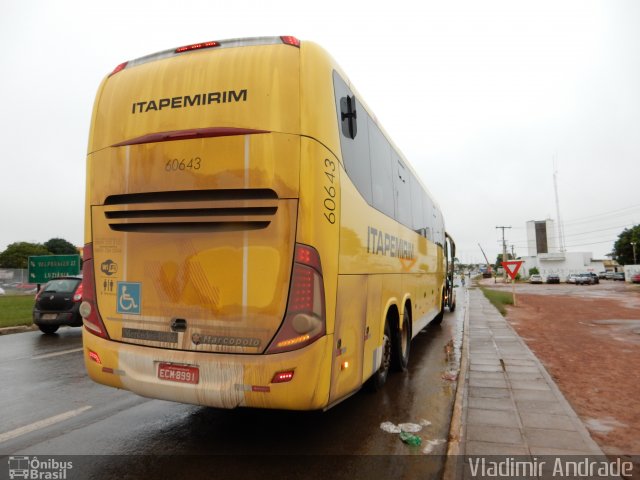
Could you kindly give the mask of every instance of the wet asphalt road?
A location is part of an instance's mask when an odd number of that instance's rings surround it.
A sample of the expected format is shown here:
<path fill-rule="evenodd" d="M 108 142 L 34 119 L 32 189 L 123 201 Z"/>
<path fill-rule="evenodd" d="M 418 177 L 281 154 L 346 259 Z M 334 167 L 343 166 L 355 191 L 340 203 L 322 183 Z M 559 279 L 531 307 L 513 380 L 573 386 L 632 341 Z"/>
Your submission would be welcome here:
<path fill-rule="evenodd" d="M 8 477 L 7 461 L 9 456 L 24 455 L 41 457 L 73 455 L 74 467 L 65 478 L 209 478 L 213 471 L 216 478 L 328 478 L 440 478 L 444 467 L 443 455 L 424 455 L 429 440 L 445 440 L 448 436 L 456 382 L 442 378 L 447 371 L 458 369 L 465 301 L 463 291 L 458 288 L 458 307 L 454 313 L 446 313 L 442 325 L 428 327 L 413 340 L 408 373 L 392 373 L 383 390 L 377 394 L 363 390 L 326 412 L 292 412 L 240 409 L 228 411 L 143 398 L 129 392 L 112 389 L 91 382 L 84 372 L 80 329 L 63 328 L 53 337 L 31 332 L 0 337 L 0 402 L 0 479 Z M 383 431 L 379 424 L 387 421 L 395 423 L 432 423 L 418 433 L 423 442 L 421 447 L 407 446 L 397 435 Z M 447 443 L 433 446 L 433 454 L 445 454 Z"/>

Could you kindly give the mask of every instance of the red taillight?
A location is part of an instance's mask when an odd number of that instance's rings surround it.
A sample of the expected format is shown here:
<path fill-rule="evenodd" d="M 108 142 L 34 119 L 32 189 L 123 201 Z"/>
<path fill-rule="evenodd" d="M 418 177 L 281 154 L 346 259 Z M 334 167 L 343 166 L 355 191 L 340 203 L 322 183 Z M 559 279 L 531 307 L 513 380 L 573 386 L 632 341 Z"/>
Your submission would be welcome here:
<path fill-rule="evenodd" d="M 315 272 L 310 268 L 300 265 L 294 265 L 293 279 L 290 290 L 290 299 L 288 307 L 288 312 L 303 312 L 312 310 L 314 302 L 314 282 Z"/>
<path fill-rule="evenodd" d="M 277 372 L 274 376 L 271 381 L 271 383 L 285 383 L 291 381 L 294 375 L 294 370 L 288 370 L 290 371 L 285 371 Z"/>
<path fill-rule="evenodd" d="M 319 253 L 313 248 L 306 245 L 296 244 L 292 276 L 286 313 L 284 321 L 266 353 L 278 353 L 298 349 L 310 344 L 325 334 L 326 330 L 324 298 L 324 287 Z"/>
<path fill-rule="evenodd" d="M 194 44 L 189 45 L 176 48 L 175 53 L 179 53 L 196 50 L 215 47 L 220 46 L 220 42 L 210 41 L 211 42 L 206 42 Z"/>
<path fill-rule="evenodd" d="M 127 67 L 128 62 L 124 62 L 115 67 L 115 68 L 111 73 L 109 76 L 112 76 L 117 73 L 121 71 Z"/>
<path fill-rule="evenodd" d="M 320 275 L 322 275 L 322 271 L 320 261 L 320 257 L 315 249 L 306 245 L 298 244 L 297 243 L 295 253 L 295 262 L 298 263 L 309 266 L 317 270 Z"/>
<path fill-rule="evenodd" d="M 82 301 L 83 295 L 83 286 L 82 282 L 80 282 L 74 294 L 73 298 L 73 302 L 77 302 L 75 303 Z"/>
<path fill-rule="evenodd" d="M 293 36 L 282 36 L 280 37 L 283 43 L 289 45 L 297 47 L 300 47 L 300 40 Z"/>
<path fill-rule="evenodd" d="M 80 307 L 80 313 L 83 319 L 84 326 L 88 332 L 103 338 L 109 338 L 105 327 L 100 317 L 97 306 L 95 288 L 94 268 L 92 250 L 92 244 L 87 244 L 84 249 L 83 275 L 82 288 L 82 292 L 84 299 Z"/>

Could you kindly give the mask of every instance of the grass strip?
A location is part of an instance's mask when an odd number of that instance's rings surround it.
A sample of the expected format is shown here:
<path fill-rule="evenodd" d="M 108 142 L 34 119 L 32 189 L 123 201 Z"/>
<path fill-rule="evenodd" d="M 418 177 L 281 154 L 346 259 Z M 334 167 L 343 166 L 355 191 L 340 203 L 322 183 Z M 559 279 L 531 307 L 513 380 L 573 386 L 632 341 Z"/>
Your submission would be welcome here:
<path fill-rule="evenodd" d="M 34 304 L 34 295 L 2 295 L 0 298 L 0 328 L 22 325 L 32 325 L 32 312 Z"/>
<path fill-rule="evenodd" d="M 508 292 L 501 291 L 489 289 L 484 287 L 480 287 L 486 297 L 499 311 L 503 316 L 506 316 L 506 309 L 505 305 L 513 305 L 513 298 L 512 293 Z"/>

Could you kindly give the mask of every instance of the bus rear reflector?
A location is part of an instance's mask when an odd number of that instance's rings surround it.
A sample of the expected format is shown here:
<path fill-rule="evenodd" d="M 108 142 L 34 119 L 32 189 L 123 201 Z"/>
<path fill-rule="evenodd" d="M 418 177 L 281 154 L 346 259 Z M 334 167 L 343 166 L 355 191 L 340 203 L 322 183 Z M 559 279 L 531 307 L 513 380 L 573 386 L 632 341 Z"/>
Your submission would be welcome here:
<path fill-rule="evenodd" d="M 100 317 L 97 306 L 96 297 L 94 271 L 94 264 L 92 250 L 92 244 L 87 244 L 84 248 L 83 253 L 84 257 L 83 266 L 83 273 L 82 288 L 83 300 L 79 310 L 83 320 L 84 326 L 88 332 L 103 338 L 109 339 L 105 326 Z"/>
<path fill-rule="evenodd" d="M 88 352 L 88 357 L 96 363 L 100 365 L 102 364 L 101 360 L 98 354 L 95 352 L 89 349 Z"/>
<path fill-rule="evenodd" d="M 320 258 L 318 252 L 312 247 L 296 243 L 293 270 L 285 318 L 278 332 L 265 353 L 279 353 L 299 349 L 312 343 L 326 333 L 324 288 Z"/>

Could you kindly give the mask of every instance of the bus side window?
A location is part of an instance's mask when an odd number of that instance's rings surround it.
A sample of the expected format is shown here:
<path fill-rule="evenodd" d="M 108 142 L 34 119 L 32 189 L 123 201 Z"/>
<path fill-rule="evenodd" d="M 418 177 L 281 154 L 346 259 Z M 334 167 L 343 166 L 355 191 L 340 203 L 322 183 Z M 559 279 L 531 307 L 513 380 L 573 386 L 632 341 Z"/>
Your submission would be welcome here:
<path fill-rule="evenodd" d="M 371 165 L 372 199 L 372 206 L 394 219 L 395 213 L 394 189 L 391 156 L 391 146 L 379 128 L 367 114 L 367 119 L 369 135 L 369 153 Z"/>
<path fill-rule="evenodd" d="M 422 189 L 417 179 L 412 175 L 410 178 L 411 195 L 412 217 L 412 229 L 424 237 L 426 237 L 426 227 L 424 223 L 422 195 Z"/>
<path fill-rule="evenodd" d="M 426 232 L 426 238 L 430 241 L 434 242 L 433 231 L 433 209 L 435 208 L 431 199 L 423 191 L 422 195 L 423 199 L 423 212 L 424 224 Z"/>
<path fill-rule="evenodd" d="M 367 203 L 372 204 L 372 189 L 371 166 L 369 155 L 369 137 L 367 115 L 365 110 L 340 76 L 334 70 L 334 90 L 338 127 L 341 134 L 340 139 L 341 151 L 346 173 Z M 355 127 L 357 110 L 362 114 L 359 128 Z M 349 130 L 349 120 L 352 121 L 352 130 Z M 343 112 L 347 115 L 353 116 L 343 116 Z"/>
<path fill-rule="evenodd" d="M 398 154 L 393 149 L 392 153 L 393 163 L 395 167 L 394 184 L 395 191 L 396 211 L 395 220 L 410 228 L 412 227 L 412 217 L 410 177 L 410 173 L 403 163 Z"/>

